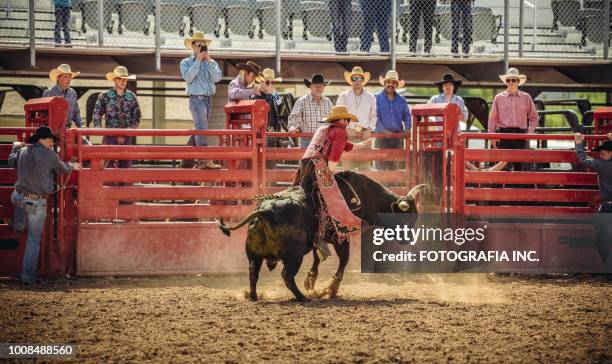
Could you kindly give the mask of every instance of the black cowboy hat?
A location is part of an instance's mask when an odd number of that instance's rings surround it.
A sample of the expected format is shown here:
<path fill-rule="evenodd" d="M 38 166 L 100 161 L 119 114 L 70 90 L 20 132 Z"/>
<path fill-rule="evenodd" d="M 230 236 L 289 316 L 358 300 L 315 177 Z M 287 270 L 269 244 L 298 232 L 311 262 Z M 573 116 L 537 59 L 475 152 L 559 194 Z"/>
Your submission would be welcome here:
<path fill-rule="evenodd" d="M 592 151 L 597 152 L 604 150 L 607 151 L 612 151 L 612 140 L 607 140 L 599 146 L 593 149 Z"/>
<path fill-rule="evenodd" d="M 442 78 L 442 80 L 435 82 L 435 83 L 441 91 L 441 89 L 443 84 L 447 83 L 448 82 L 452 82 L 454 86 L 455 90 L 453 91 L 456 93 L 458 88 L 462 85 L 462 81 L 460 80 L 455 80 L 453 75 L 449 73 L 445 73 Z"/>
<path fill-rule="evenodd" d="M 46 126 L 40 126 L 35 132 L 35 134 L 29 137 L 28 140 L 29 143 L 35 143 L 39 141 L 37 140 L 44 139 L 49 139 L 51 138 L 55 140 L 53 141 L 57 141 L 60 139 L 56 136 L 55 136 L 50 128 Z"/>
<path fill-rule="evenodd" d="M 312 75 L 311 80 L 305 79 L 304 78 L 304 83 L 306 87 L 310 87 L 312 84 L 317 85 L 323 85 L 327 86 L 332 82 L 330 81 L 326 81 L 324 80 L 324 76 L 319 74 L 316 74 Z"/>

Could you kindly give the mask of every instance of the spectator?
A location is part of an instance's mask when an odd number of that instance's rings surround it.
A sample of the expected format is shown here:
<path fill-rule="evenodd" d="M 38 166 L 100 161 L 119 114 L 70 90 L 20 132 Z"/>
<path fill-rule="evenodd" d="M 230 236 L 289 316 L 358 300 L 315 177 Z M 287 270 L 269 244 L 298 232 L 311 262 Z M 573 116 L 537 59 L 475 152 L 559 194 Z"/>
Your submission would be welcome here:
<path fill-rule="evenodd" d="M 461 29 L 462 31 L 462 35 L 461 40 L 463 53 L 468 54 L 470 49 L 470 45 L 472 41 L 472 23 L 471 10 L 472 0 L 451 0 L 452 28 L 452 40 L 451 51 L 454 55 L 458 53 L 458 46 Z"/>
<path fill-rule="evenodd" d="M 369 52 L 373 41 L 373 34 L 376 29 L 377 35 L 381 53 L 390 53 L 389 32 L 389 20 L 391 15 L 392 5 L 392 0 L 360 0 L 361 8 L 361 12 L 363 15 L 363 26 L 361 36 L 361 41 L 360 50 L 363 52 Z"/>
<path fill-rule="evenodd" d="M 266 101 L 270 108 L 269 113 L 267 130 L 279 132 L 285 128 L 281 124 L 279 117 L 279 107 L 282 105 L 283 101 L 276 90 L 274 86 L 276 82 L 282 82 L 282 78 L 276 78 L 275 73 L 273 69 L 266 68 L 262 72 L 262 82 L 259 87 L 260 95 L 252 95 L 250 99 L 262 99 Z"/>
<path fill-rule="evenodd" d="M 261 95 L 259 82 L 263 79 L 260 66 L 254 62 L 249 61 L 246 63 L 240 63 L 235 66 L 239 69 L 239 73 L 235 80 L 231 81 L 228 87 L 228 101 L 236 102 L 249 99 L 252 95 Z"/>
<path fill-rule="evenodd" d="M 138 128 L 141 117 L 141 111 L 135 94 L 127 89 L 128 80 L 132 80 L 136 79 L 136 75 L 129 75 L 126 67 L 122 66 L 118 66 L 113 71 L 106 74 L 106 79 L 114 82 L 114 87 L 107 91 L 100 93 L 94 109 L 93 120 L 96 128 L 102 127 L 102 117 L 105 116 L 105 128 Z M 104 136 L 102 143 L 112 145 L 130 145 L 135 144 L 135 137 L 126 136 Z M 127 168 L 131 166 L 131 161 L 122 160 L 117 163 L 113 161 L 108 164 L 109 167 Z"/>
<path fill-rule="evenodd" d="M 57 46 L 61 45 L 61 32 L 63 29 L 65 45 L 70 46 L 71 42 L 70 29 L 71 5 L 71 0 L 53 0 L 55 11 L 54 43 Z"/>
<path fill-rule="evenodd" d="M 575 147 L 578 159 L 592 169 L 597 173 L 600 192 L 601 205 L 598 211 L 599 213 L 595 219 L 596 245 L 604 264 L 604 267 L 607 272 L 612 272 L 612 258 L 610 249 L 612 242 L 612 225 L 611 221 L 612 215 L 612 133 L 608 134 L 609 139 L 591 151 L 600 153 L 599 158 L 593 158 L 587 155 L 583 144 L 584 138 L 583 134 L 575 133 Z"/>
<path fill-rule="evenodd" d="M 488 133 L 533 133 L 538 123 L 538 114 L 532 99 L 530 95 L 517 89 L 526 82 L 527 77 L 519 72 L 516 68 L 509 68 L 506 74 L 499 76 L 502 81 L 507 84 L 507 89 L 495 96 L 492 106 L 488 122 Z M 499 147 L 505 149 L 526 149 L 526 142 L 522 140 L 505 139 L 500 141 L 496 140 L 491 140 L 491 148 Z M 522 170 L 522 164 L 519 162 L 513 162 L 513 170 Z"/>
<path fill-rule="evenodd" d="M 361 67 L 354 67 L 351 72 L 344 72 L 344 77 L 348 84 L 352 86 L 351 89 L 340 94 L 337 101 L 336 105 L 345 105 L 351 114 L 356 115 L 359 121 L 349 124 L 347 130 L 350 142 L 361 142 L 369 139 L 373 128 L 376 127 L 377 120 L 376 99 L 374 95 L 364 90 L 364 87 L 370 79 L 370 72 L 364 72 Z M 355 163 L 351 161 L 347 161 L 342 165 L 347 169 L 358 169 L 369 168 L 369 162 L 361 162 Z M 367 149 L 372 146 L 368 143 L 363 149 Z"/>
<path fill-rule="evenodd" d="M 407 102 L 405 98 L 397 93 L 397 89 L 405 87 L 405 82 L 399 79 L 398 71 L 391 70 L 386 73 L 385 77 L 379 76 L 379 82 L 384 88 L 375 95 L 376 101 L 377 119 L 375 131 L 383 134 L 400 133 L 411 128 L 411 113 Z M 399 138 L 377 138 L 375 141 L 375 148 L 386 149 L 402 149 L 404 146 L 403 139 Z M 378 170 L 393 170 L 398 168 L 398 163 L 393 161 L 376 161 L 375 164 Z"/>
<path fill-rule="evenodd" d="M 436 0 L 412 0 L 409 7 L 410 15 L 410 41 L 409 48 L 411 53 L 415 53 L 416 51 L 418 37 L 419 35 L 420 23 L 421 17 L 423 21 L 424 33 L 424 53 L 430 53 L 432 46 L 432 33 Z"/>
<path fill-rule="evenodd" d="M 184 43 L 187 48 L 193 51 L 191 55 L 181 61 L 180 66 L 181 75 L 187 84 L 186 89 L 186 93 L 189 97 L 189 107 L 196 130 L 208 130 L 208 124 L 211 117 L 212 107 L 212 98 L 216 92 L 216 84 L 222 79 L 222 72 L 216 61 L 212 59 L 208 51 L 208 46 L 211 44 L 212 40 L 205 37 L 204 33 L 198 31 L 193 34 L 193 37 L 185 39 Z M 207 144 L 206 137 L 202 135 L 198 135 L 188 141 L 187 145 L 206 146 Z M 204 168 L 218 169 L 222 167 L 211 160 L 199 160 L 199 167 Z M 183 161 L 182 166 L 193 165 L 193 161 Z"/>
<path fill-rule="evenodd" d="M 78 76 L 81 72 L 72 72 L 71 67 L 67 64 L 61 64 L 56 68 L 51 70 L 49 74 L 50 80 L 56 82 L 55 86 L 44 91 L 42 97 L 50 97 L 57 96 L 62 97 L 66 100 L 68 104 L 67 123 L 66 128 L 70 128 L 73 122 L 79 128 L 83 127 L 78 101 L 78 97 L 75 90 L 70 87 L 71 82 L 73 78 Z"/>
<path fill-rule="evenodd" d="M 59 139 L 54 135 L 49 127 L 44 126 L 37 129 L 35 133 L 27 141 L 32 144 L 27 146 L 20 142 L 13 143 L 12 151 L 8 159 L 8 166 L 17 169 L 17 180 L 14 190 L 11 195 L 11 200 L 15 207 L 13 218 L 11 222 L 13 228 L 18 234 L 24 231 L 27 221 L 28 229 L 28 235 L 22 263 L 21 279 L 24 284 L 37 283 L 37 269 L 41 238 L 47 212 L 46 205 L 47 195 L 53 193 L 54 176 L 53 172 L 67 174 L 74 170 L 82 170 L 79 163 L 63 163 L 52 149 L 55 141 Z"/>
<path fill-rule="evenodd" d="M 310 80 L 304 79 L 304 83 L 310 90 L 310 94 L 300 97 L 295 103 L 288 118 L 289 132 L 294 134 L 297 133 L 314 133 L 319 127 L 319 122 L 327 116 L 331 111 L 333 104 L 330 99 L 322 95 L 325 89 L 331 82 L 325 81 L 323 75 L 317 74 L 313 74 Z M 311 138 L 299 137 L 299 148 L 305 148 L 309 145 Z"/>
<path fill-rule="evenodd" d="M 458 88 L 462 85 L 462 80 L 455 80 L 452 74 L 447 73 L 443 75 L 442 80 L 435 83 L 438 88 L 440 93 L 431 97 L 428 103 L 432 104 L 437 103 L 453 103 L 458 105 L 460 109 L 461 113 L 459 117 L 459 121 L 467 121 L 469 114 L 464 101 L 461 97 L 457 95 Z"/>
<path fill-rule="evenodd" d="M 347 53 L 347 48 L 348 38 L 351 31 L 352 17 L 352 7 L 351 0 L 329 0 L 329 6 L 332 23 L 332 32 L 335 51 L 338 53 Z"/>

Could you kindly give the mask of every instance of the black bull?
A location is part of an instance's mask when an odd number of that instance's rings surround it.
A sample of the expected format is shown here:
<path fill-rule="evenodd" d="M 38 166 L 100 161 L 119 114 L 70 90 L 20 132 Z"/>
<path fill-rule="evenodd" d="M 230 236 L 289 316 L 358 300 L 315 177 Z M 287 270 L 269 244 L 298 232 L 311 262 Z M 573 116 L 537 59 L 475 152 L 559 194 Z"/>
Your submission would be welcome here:
<path fill-rule="evenodd" d="M 257 300 L 256 286 L 264 258 L 269 269 L 273 270 L 280 259 L 283 263 L 282 277 L 287 287 L 299 301 L 308 301 L 295 284 L 295 277 L 302 263 L 303 256 L 313 250 L 314 262 L 304 284 L 307 290 L 313 289 L 318 273 L 319 257 L 313 249 L 313 242 L 319 230 L 318 202 L 312 183 L 306 182 L 299 186 L 290 188 L 260 200 L 256 210 L 235 226 L 225 226 L 221 218 L 218 227 L 229 237 L 231 231 L 249 223 L 246 244 L 246 252 L 249 263 L 250 295 L 251 300 Z M 379 221 L 379 213 L 417 213 L 415 196 L 424 185 L 415 186 L 406 196 L 399 196 L 366 176 L 352 171 L 344 171 L 336 174 L 335 178 L 348 205 L 355 215 L 371 225 L 385 225 L 384 221 Z M 329 296 L 334 296 L 337 292 L 345 268 L 349 259 L 349 240 L 340 241 L 331 228 L 325 231 L 324 241 L 332 243 L 339 258 L 339 266 L 329 288 Z"/>

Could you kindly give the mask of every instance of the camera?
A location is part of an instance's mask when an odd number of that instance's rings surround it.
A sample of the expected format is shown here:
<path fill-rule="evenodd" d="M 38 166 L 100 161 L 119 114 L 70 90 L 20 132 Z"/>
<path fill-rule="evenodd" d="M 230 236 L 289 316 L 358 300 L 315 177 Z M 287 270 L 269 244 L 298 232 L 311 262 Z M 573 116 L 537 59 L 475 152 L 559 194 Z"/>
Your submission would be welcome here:
<path fill-rule="evenodd" d="M 205 44 L 201 44 L 199 47 L 199 52 L 202 53 L 208 52 L 208 46 Z"/>

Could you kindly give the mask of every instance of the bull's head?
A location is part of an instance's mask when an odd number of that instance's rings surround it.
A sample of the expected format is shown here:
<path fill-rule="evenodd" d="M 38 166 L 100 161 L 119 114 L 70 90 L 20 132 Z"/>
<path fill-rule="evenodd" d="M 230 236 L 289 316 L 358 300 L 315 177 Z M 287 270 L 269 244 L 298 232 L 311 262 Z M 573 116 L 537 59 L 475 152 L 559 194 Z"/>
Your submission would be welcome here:
<path fill-rule="evenodd" d="M 417 213 L 416 198 L 419 192 L 421 192 L 426 186 L 425 184 L 421 184 L 414 187 L 408 192 L 406 196 L 401 196 L 397 201 L 392 203 L 392 209 L 394 213 Z"/>

